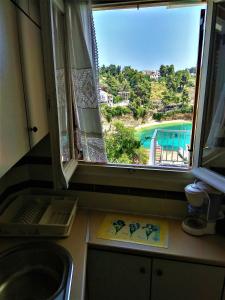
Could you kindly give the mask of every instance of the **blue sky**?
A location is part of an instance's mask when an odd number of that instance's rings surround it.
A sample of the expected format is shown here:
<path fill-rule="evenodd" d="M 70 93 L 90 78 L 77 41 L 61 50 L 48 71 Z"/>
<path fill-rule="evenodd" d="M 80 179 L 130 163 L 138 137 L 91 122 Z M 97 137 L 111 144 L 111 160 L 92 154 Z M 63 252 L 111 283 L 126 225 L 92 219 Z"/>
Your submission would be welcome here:
<path fill-rule="evenodd" d="M 99 65 L 106 64 L 104 65 L 115 64 L 123 66 L 130 65 L 139 70 L 144 70 L 148 69 L 153 70 L 159 69 L 161 64 L 174 64 L 176 70 L 196 66 L 197 58 L 198 41 L 200 17 L 200 10 L 205 6 L 194 6 L 188 7 L 167 9 L 166 7 L 129 9 L 94 11 L 94 18 L 96 30 L 99 54 Z"/>

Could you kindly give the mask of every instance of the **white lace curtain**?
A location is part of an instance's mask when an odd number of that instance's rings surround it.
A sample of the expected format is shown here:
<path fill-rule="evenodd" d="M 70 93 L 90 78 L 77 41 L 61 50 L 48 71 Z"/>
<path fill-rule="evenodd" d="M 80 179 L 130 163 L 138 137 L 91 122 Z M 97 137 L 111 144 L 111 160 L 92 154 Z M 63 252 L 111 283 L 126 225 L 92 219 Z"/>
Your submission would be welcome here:
<path fill-rule="evenodd" d="M 91 6 L 89 0 L 67 0 L 66 3 L 68 34 L 68 39 L 71 69 L 72 84 L 74 100 L 75 113 L 77 121 L 77 132 L 80 143 L 79 147 L 83 154 L 83 159 L 86 161 L 99 162 L 106 162 L 105 150 L 100 118 L 98 102 L 99 95 L 98 80 L 98 54 Z"/>

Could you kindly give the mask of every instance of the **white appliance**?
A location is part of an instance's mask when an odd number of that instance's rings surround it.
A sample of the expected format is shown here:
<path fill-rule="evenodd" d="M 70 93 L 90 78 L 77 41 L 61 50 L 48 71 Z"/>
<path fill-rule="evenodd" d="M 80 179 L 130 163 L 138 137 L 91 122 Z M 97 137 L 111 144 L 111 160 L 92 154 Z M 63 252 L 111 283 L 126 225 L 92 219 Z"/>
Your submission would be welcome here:
<path fill-rule="evenodd" d="M 215 234 L 216 221 L 224 217 L 221 208 L 221 204 L 222 194 L 209 186 L 203 182 L 199 181 L 193 182 L 195 183 L 190 184 L 185 187 L 185 193 L 189 204 L 188 207 L 188 213 L 187 217 L 183 220 L 182 225 L 183 230 L 191 235 L 200 236 L 208 234 Z"/>

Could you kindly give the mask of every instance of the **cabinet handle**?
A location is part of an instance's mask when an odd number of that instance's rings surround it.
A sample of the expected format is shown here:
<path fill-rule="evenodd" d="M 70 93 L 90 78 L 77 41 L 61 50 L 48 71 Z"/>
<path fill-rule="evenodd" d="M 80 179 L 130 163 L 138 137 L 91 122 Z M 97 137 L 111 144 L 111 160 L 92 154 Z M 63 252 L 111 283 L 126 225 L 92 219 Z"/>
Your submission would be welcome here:
<path fill-rule="evenodd" d="M 158 276 L 162 276 L 163 275 L 163 271 L 161 269 L 157 269 L 156 272 L 157 277 Z"/>
<path fill-rule="evenodd" d="M 28 129 L 28 130 L 35 133 L 36 132 L 38 131 L 38 128 L 35 126 Z"/>
<path fill-rule="evenodd" d="M 146 273 L 146 269 L 144 267 L 140 267 L 140 273 L 145 274 Z"/>

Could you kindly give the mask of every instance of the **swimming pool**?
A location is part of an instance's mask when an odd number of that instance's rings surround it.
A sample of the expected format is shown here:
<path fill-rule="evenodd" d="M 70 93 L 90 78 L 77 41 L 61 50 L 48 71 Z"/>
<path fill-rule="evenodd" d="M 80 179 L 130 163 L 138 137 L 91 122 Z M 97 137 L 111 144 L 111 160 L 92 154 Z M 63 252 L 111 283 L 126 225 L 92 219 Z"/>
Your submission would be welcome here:
<path fill-rule="evenodd" d="M 183 123 L 170 123 L 153 125 L 146 128 L 144 128 L 136 130 L 136 133 L 141 142 L 143 148 L 150 149 L 151 140 L 154 133 L 155 129 L 172 130 L 171 132 L 169 131 L 163 132 L 159 131 L 157 135 L 157 141 L 159 145 L 165 147 L 163 148 L 167 150 L 174 149 L 172 150 L 177 150 L 181 147 L 186 150 L 186 145 L 190 145 L 191 136 L 192 124 L 191 122 L 187 122 Z M 179 132 L 178 130 L 187 130 L 187 132 Z M 173 132 L 177 130 L 178 132 Z"/>

